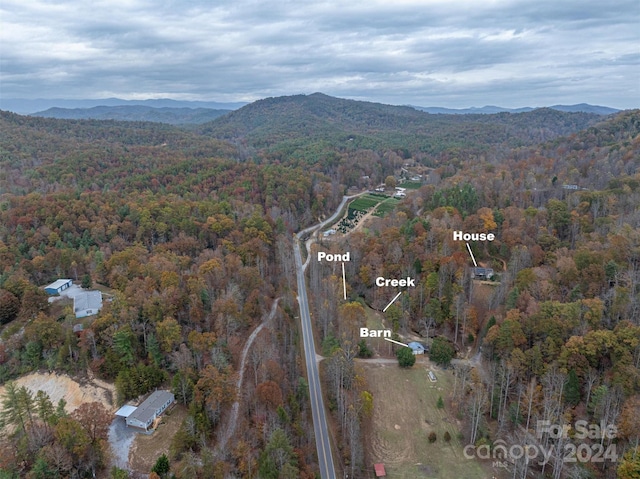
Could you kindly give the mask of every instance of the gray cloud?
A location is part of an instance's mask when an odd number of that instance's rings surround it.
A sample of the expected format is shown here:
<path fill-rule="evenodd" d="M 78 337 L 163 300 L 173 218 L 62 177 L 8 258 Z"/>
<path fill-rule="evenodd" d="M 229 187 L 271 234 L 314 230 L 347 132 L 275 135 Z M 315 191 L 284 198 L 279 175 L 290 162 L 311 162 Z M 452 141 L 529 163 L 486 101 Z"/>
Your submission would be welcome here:
<path fill-rule="evenodd" d="M 640 107 L 639 5 L 636 0 L 622 0 L 606 3 L 589 0 L 535 1 L 418 0 L 341 2 L 335 1 L 220 1 L 212 5 L 209 1 L 95 0 L 72 0 L 53 2 L 42 0 L 4 0 L 0 8 L 2 18 L 0 76 L 3 97 L 94 98 L 112 96 L 127 98 L 165 97 L 225 101 L 247 101 L 270 96 L 320 91 L 334 95 L 389 103 L 462 107 L 495 104 L 510 107 L 586 102 L 623 108 Z"/>

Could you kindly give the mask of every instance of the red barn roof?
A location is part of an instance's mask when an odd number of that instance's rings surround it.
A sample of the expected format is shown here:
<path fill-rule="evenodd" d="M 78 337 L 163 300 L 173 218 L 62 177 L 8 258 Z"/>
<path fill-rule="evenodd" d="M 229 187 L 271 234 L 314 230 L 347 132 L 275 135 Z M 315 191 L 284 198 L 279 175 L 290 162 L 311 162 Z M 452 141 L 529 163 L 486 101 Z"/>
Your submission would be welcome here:
<path fill-rule="evenodd" d="M 376 477 L 386 477 L 386 473 L 385 469 L 384 464 L 380 463 L 378 464 L 374 464 L 374 466 Z"/>

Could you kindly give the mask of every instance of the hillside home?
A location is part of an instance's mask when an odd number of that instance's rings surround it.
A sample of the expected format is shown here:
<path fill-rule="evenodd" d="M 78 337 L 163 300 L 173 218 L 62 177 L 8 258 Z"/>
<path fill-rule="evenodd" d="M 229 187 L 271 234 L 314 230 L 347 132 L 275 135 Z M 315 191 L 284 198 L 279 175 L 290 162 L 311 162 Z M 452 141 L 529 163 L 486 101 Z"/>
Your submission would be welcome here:
<path fill-rule="evenodd" d="M 171 392 L 164 390 L 158 390 L 153 393 L 141 404 L 132 412 L 126 417 L 126 422 L 127 426 L 137 427 L 146 430 L 153 424 L 154 420 L 162 414 L 175 400 L 175 396 Z"/>
<path fill-rule="evenodd" d="M 74 298 L 74 311 L 76 318 L 80 318 L 97 314 L 102 308 L 102 293 L 99 291 L 90 291 L 88 292 L 84 292 L 77 294 Z"/>

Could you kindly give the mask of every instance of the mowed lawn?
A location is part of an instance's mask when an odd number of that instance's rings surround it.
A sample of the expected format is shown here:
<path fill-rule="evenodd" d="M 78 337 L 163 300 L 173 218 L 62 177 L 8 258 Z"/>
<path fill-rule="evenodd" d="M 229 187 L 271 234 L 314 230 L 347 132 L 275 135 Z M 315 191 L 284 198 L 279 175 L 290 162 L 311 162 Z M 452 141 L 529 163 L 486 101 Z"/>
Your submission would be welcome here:
<path fill-rule="evenodd" d="M 437 382 L 431 382 L 428 377 L 429 368 L 427 358 L 423 357 L 409 370 L 401 369 L 395 365 L 369 363 L 364 365 L 368 389 L 372 392 L 374 400 L 374 410 L 372 418 L 372 429 L 368 431 L 367 446 L 369 461 L 368 467 L 373 472 L 373 463 L 381 462 L 385 464 L 388 478 L 428 478 L 449 479 L 454 478 L 483 479 L 488 476 L 479 463 L 465 458 L 463 454 L 464 444 L 457 438 L 461 425 L 446 408 L 446 395 L 453 385 L 453 375 L 436 367 Z M 428 437 L 431 431 L 436 431 L 437 441 L 429 444 Z M 445 409 L 437 409 L 439 395 L 445 400 Z M 447 444 L 443 438 L 445 431 L 449 431 L 452 440 Z"/>

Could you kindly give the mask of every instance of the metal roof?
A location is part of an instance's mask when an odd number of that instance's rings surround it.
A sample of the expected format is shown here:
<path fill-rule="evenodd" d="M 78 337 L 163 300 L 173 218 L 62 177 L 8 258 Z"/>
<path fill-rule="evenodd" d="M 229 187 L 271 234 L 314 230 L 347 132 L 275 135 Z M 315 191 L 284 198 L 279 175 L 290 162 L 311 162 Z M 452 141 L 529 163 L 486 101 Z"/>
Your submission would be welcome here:
<path fill-rule="evenodd" d="M 149 420 L 154 418 L 156 411 L 166 404 L 170 399 L 172 402 L 175 398 L 173 394 L 165 390 L 158 390 L 153 393 L 129 416 L 130 420 L 136 419 L 145 425 Z"/>
<path fill-rule="evenodd" d="M 130 416 L 137 408 L 134 406 L 128 405 L 124 405 L 114 413 L 117 416 L 126 418 Z"/>
<path fill-rule="evenodd" d="M 425 351 L 426 350 L 425 346 L 418 342 L 412 342 L 408 343 L 408 347 L 409 347 L 413 350 L 421 350 Z"/>
<path fill-rule="evenodd" d="M 89 309 L 94 310 L 98 310 L 102 308 L 102 293 L 99 291 L 90 291 L 88 292 L 84 292 L 77 294 L 74 298 L 74 310 L 75 312 L 87 310 Z"/>
<path fill-rule="evenodd" d="M 54 282 L 46 286 L 45 285 L 45 289 L 56 289 L 56 290 L 69 283 L 73 281 L 70 279 L 59 279 Z"/>

